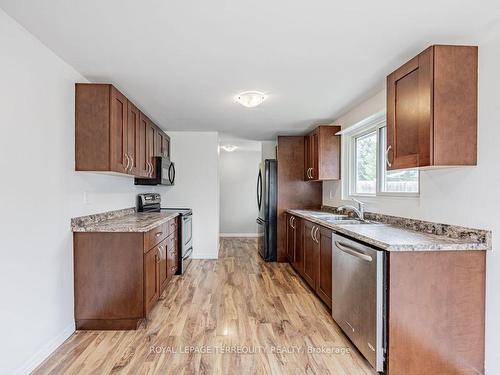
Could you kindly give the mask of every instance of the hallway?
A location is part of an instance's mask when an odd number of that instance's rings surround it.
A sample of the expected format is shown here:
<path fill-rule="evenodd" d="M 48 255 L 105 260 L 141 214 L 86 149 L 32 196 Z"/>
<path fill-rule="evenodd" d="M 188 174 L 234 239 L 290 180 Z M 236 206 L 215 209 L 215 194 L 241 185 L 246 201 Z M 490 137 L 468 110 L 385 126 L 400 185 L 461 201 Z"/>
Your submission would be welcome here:
<path fill-rule="evenodd" d="M 175 277 L 151 315 L 151 319 L 137 331 L 79 331 L 74 334 L 36 370 L 34 374 L 264 374 L 375 374 L 368 364 L 351 345 L 334 322 L 326 308 L 287 264 L 265 263 L 258 257 L 255 239 L 223 238 L 218 260 L 194 260 L 185 275 Z"/>

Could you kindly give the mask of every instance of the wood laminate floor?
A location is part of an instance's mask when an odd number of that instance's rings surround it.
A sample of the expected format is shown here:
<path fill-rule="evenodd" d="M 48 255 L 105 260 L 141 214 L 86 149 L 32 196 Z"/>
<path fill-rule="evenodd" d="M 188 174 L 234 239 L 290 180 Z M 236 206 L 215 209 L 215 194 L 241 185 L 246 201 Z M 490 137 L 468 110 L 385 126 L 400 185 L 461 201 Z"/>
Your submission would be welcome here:
<path fill-rule="evenodd" d="M 273 374 L 376 374 L 336 326 L 327 309 L 288 264 L 265 263 L 258 257 L 255 239 L 222 239 L 219 260 L 194 260 L 184 276 L 175 276 L 145 325 L 136 331 L 77 331 L 33 373 L 35 374 Z"/>

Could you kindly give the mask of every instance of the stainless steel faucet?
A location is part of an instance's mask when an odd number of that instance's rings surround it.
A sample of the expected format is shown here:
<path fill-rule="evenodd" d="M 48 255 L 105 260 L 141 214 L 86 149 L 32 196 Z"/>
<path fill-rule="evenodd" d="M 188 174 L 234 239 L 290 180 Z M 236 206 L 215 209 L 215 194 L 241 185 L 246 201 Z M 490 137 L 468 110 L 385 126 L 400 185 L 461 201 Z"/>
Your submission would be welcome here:
<path fill-rule="evenodd" d="M 356 203 L 357 203 L 358 207 L 358 208 L 355 207 L 351 205 L 343 205 L 337 208 L 338 211 L 342 211 L 347 210 L 351 211 L 355 213 L 359 219 L 364 221 L 364 203 L 356 199 L 352 198 L 351 200 Z"/>

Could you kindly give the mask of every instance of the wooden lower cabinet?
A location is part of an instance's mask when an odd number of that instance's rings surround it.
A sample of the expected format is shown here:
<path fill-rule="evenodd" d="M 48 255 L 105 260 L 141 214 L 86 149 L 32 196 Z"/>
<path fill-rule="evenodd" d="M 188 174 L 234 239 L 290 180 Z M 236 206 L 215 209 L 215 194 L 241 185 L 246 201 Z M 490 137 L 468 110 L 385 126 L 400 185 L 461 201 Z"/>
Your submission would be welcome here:
<path fill-rule="evenodd" d="M 294 254 L 293 259 L 289 258 L 289 261 L 293 267 L 304 279 L 307 283 L 317 294 L 322 301 L 330 308 L 332 303 L 332 230 L 315 224 L 309 221 L 295 217 L 295 228 L 292 227 L 289 219 L 287 235 L 287 248 L 293 248 L 289 251 Z M 294 216 L 287 214 L 289 218 Z"/>
<path fill-rule="evenodd" d="M 74 271 L 75 317 L 76 326 L 78 330 L 136 329 L 153 308 L 177 269 L 178 250 L 177 245 L 177 218 L 173 218 L 174 223 L 164 223 L 146 233 L 136 232 L 124 233 L 74 232 Z"/>
<path fill-rule="evenodd" d="M 286 246 L 287 250 L 287 260 L 300 275 L 304 274 L 303 273 L 304 262 L 303 245 L 303 224 L 300 218 L 290 214 L 286 214 L 287 226 Z"/>
<path fill-rule="evenodd" d="M 485 313 L 486 251 L 409 251 L 409 252 L 388 252 L 387 309 L 387 357 L 386 362 L 388 375 L 397 375 L 401 374 L 416 375 L 438 374 L 442 375 L 469 374 L 484 374 Z"/>

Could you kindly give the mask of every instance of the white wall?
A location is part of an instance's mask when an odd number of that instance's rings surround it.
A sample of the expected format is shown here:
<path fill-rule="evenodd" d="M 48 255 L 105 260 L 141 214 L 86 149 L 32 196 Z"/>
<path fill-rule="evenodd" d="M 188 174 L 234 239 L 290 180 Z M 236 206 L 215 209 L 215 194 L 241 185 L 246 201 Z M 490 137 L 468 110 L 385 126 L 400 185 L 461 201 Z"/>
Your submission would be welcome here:
<path fill-rule="evenodd" d="M 135 188 L 131 178 L 74 172 L 74 83 L 85 79 L 8 16 L 0 9 L 0 103 L 1 122 L 0 156 L 2 211 L 0 223 L 0 320 L 3 324 L 0 345 L 0 374 L 27 373 L 74 331 L 73 310 L 73 282 L 71 217 L 133 206 L 135 194 L 146 189 Z M 83 202 L 84 192 L 88 192 L 88 205 Z"/>
<path fill-rule="evenodd" d="M 220 150 L 220 228 L 221 236 L 256 236 L 257 228 L 256 220 L 258 216 L 258 210 L 256 200 L 256 184 L 262 152 L 260 142 L 250 141 L 239 142 L 239 148 L 232 152 Z"/>
<path fill-rule="evenodd" d="M 218 258 L 219 234 L 219 193 L 218 160 L 218 132 L 167 132 L 171 139 L 171 154 L 176 167 L 176 178 L 174 186 L 161 188 L 163 206 L 174 207 L 188 207 L 193 209 L 193 258 Z"/>
<path fill-rule="evenodd" d="M 499 167 L 500 151 L 498 144 L 500 137 L 500 113 L 499 96 L 500 70 L 500 25 L 490 30 L 489 34 L 476 41 L 479 46 L 479 82 L 478 145 L 478 166 L 427 171 L 422 171 L 420 185 L 421 191 L 419 199 L 391 198 L 365 199 L 368 210 L 389 214 L 492 230 L 493 234 L 493 251 L 488 253 L 487 260 L 486 339 L 486 364 L 487 374 L 500 374 L 500 318 L 500 294 L 498 290 L 500 283 L 500 201 L 498 197 L 500 182 L 500 171 Z M 385 92 L 381 92 L 336 121 L 346 127 L 350 126 L 368 116 L 385 108 Z M 339 182 L 325 182 L 323 203 L 329 205 L 339 205 L 341 201 L 340 186 Z M 330 200 L 330 190 L 333 196 Z"/>

